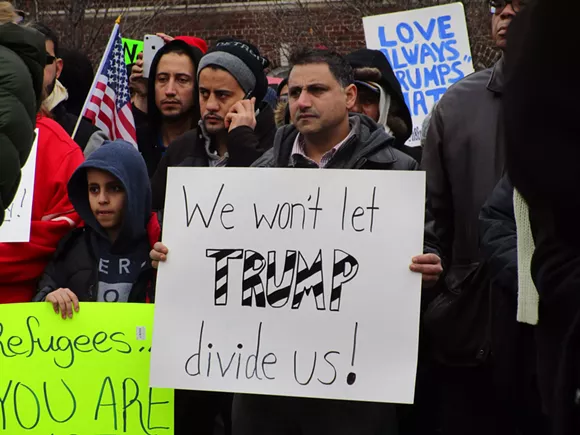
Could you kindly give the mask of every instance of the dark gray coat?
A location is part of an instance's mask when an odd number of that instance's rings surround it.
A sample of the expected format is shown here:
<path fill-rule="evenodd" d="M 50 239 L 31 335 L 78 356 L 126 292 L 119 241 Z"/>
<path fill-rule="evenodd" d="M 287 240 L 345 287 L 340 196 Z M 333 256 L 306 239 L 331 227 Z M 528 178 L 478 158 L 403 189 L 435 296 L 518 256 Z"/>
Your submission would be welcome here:
<path fill-rule="evenodd" d="M 478 220 L 481 209 L 502 176 L 504 169 L 504 143 L 500 110 L 501 95 L 504 86 L 503 57 L 494 67 L 471 75 L 453 85 L 440 100 L 433 111 L 423 152 L 422 168 L 426 170 L 428 197 L 435 220 L 435 231 L 440 241 L 444 256 L 449 262 L 446 275 L 447 286 L 452 289 L 459 289 L 464 281 L 476 268 L 480 258 L 479 253 Z"/>

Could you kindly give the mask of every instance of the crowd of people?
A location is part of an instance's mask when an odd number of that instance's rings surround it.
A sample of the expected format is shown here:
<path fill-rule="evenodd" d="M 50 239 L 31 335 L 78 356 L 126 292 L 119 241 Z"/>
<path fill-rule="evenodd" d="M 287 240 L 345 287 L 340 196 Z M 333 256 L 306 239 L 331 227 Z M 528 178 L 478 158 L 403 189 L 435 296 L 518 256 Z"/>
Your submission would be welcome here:
<path fill-rule="evenodd" d="M 391 65 L 382 52 L 361 47 L 343 55 L 328 49 L 303 47 L 294 53 L 287 76 L 273 89 L 266 75 L 270 64 L 257 47 L 241 39 L 223 38 L 210 47 L 200 37 L 160 35 L 166 44 L 155 54 L 146 80 L 142 55 L 128 69 L 138 146 L 110 138 L 80 114 L 93 80 L 93 65 L 83 53 L 60 46 L 57 33 L 42 23 L 25 23 L 25 14 L 0 1 L 0 223 L 19 186 L 21 167 L 27 158 L 37 129 L 38 138 L 30 239 L 28 243 L 0 243 L 0 303 L 48 302 L 63 319 L 71 319 L 85 301 L 154 303 L 156 268 L 172 254 L 161 238 L 168 167 L 339 168 L 357 170 L 425 170 L 427 179 L 424 252 L 409 260 L 411 271 L 422 274 L 421 328 L 415 402 L 413 406 L 175 390 L 175 434 L 294 435 L 302 434 L 389 435 L 489 435 L 568 435 L 580 430 L 580 301 L 576 219 L 578 207 L 574 178 L 577 152 L 574 113 L 579 87 L 571 80 L 545 83 L 552 64 L 540 59 L 559 58 L 572 72 L 569 49 L 576 40 L 572 13 L 562 15 L 546 0 L 489 0 L 492 38 L 503 54 L 493 67 L 475 73 L 454 84 L 436 104 L 424 125 L 421 148 L 406 145 L 413 129 L 412 118 Z M 555 47 L 551 42 L 557 29 L 568 43 Z"/>

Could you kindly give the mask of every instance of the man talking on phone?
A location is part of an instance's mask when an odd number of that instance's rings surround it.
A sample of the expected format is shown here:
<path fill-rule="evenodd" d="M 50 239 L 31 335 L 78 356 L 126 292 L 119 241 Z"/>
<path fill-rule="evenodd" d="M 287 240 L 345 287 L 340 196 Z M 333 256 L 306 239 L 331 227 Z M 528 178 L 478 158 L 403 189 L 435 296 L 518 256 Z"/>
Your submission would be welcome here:
<path fill-rule="evenodd" d="M 152 179 L 153 208 L 160 211 L 164 207 L 167 170 L 169 166 L 215 167 L 248 167 L 272 146 L 276 130 L 273 110 L 263 99 L 267 91 L 268 84 L 264 69 L 269 65 L 269 61 L 261 55 L 256 47 L 244 41 L 233 39 L 222 39 L 201 58 L 197 73 L 201 118 L 197 128 L 186 133 L 170 144 Z"/>

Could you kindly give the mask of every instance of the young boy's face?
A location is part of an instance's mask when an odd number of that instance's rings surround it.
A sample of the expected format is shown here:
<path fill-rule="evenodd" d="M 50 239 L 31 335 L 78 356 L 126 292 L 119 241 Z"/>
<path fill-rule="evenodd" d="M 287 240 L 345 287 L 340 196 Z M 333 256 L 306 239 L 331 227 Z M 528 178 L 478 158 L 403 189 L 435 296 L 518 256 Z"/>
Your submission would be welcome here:
<path fill-rule="evenodd" d="M 120 228 L 123 220 L 123 214 L 126 197 L 126 193 L 122 184 L 118 179 L 108 172 L 96 169 L 88 169 L 87 174 L 89 203 L 93 213 L 100 225 L 106 230 L 114 230 Z"/>

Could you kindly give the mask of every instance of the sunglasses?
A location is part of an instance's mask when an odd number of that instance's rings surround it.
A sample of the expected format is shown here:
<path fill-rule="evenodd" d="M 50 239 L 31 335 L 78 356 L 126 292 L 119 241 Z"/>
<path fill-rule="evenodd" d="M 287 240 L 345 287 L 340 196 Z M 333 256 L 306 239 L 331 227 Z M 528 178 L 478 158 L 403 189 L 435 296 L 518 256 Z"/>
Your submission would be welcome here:
<path fill-rule="evenodd" d="M 490 0 L 489 3 L 491 12 L 494 14 L 500 14 L 505 8 L 509 3 L 511 6 L 515 13 L 519 12 L 527 5 L 527 0 Z"/>
<path fill-rule="evenodd" d="M 47 53 L 46 56 L 46 65 L 51 65 L 56 61 L 56 57 L 51 55 Z"/>

